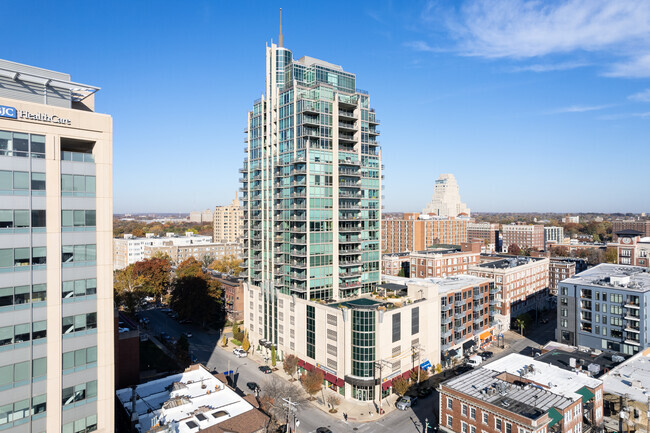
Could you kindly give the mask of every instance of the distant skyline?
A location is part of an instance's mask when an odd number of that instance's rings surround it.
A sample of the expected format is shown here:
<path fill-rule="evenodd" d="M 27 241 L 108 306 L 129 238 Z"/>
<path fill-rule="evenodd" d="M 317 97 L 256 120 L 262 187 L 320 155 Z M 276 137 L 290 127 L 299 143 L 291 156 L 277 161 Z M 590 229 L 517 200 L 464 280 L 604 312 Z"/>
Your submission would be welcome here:
<path fill-rule="evenodd" d="M 590 0 L 535 2 L 519 0 L 486 1 L 346 2 L 218 2 L 206 1 L 189 2 L 11 2 L 3 5 L 3 34 L 12 35 L 0 58 L 71 74 L 72 80 L 102 87 L 96 97 L 96 109 L 114 118 L 114 213 L 188 212 L 230 203 L 237 189 L 243 157 L 246 115 L 264 88 L 264 45 L 277 40 L 279 8 L 283 8 L 284 43 L 297 58 L 306 55 L 334 63 L 357 75 L 357 87 L 369 90 L 379 119 L 385 176 L 385 211 L 419 211 L 431 200 L 435 179 L 443 173 L 453 173 L 458 181 L 461 199 L 475 212 L 650 212 L 650 139 L 650 2 Z"/>

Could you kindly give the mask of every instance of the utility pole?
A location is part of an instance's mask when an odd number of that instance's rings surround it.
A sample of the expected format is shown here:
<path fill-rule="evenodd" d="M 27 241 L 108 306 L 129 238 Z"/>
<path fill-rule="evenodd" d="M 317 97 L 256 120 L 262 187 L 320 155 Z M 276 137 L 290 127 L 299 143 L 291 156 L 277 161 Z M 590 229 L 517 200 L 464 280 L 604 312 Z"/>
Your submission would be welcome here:
<path fill-rule="evenodd" d="M 649 433 L 650 433 L 650 397 L 649 395 L 647 403 L 646 420 L 647 420 L 646 425 L 646 432 Z"/>
<path fill-rule="evenodd" d="M 414 360 L 417 355 L 417 360 L 418 374 L 417 379 L 418 383 L 420 382 L 421 362 L 421 353 L 422 345 L 418 343 L 412 346 L 413 355 L 412 355 Z"/>
<path fill-rule="evenodd" d="M 383 367 L 389 367 L 393 365 L 388 361 L 383 359 L 381 360 L 375 361 L 375 368 L 379 368 L 379 385 L 380 387 L 378 399 L 379 399 L 379 415 L 383 414 L 382 404 L 383 382 Z"/>
<path fill-rule="evenodd" d="M 298 403 L 292 402 L 290 398 L 287 399 L 283 398 L 282 399 L 285 403 L 282 405 L 287 408 L 287 433 L 290 433 L 290 426 L 289 415 L 297 410 Z M 295 424 L 295 414 L 293 417 L 294 423 Z M 294 426 L 294 432 L 295 430 L 295 425 Z"/>

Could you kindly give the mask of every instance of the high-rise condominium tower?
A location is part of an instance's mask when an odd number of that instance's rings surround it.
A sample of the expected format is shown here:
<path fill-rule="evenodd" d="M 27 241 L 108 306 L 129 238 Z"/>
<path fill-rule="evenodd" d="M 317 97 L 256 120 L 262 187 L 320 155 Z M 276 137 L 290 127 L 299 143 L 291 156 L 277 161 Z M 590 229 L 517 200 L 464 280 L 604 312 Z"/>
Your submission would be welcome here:
<path fill-rule="evenodd" d="M 112 264 L 112 117 L 94 112 L 94 94 L 99 88 L 72 82 L 69 75 L 6 61 L 0 61 L 0 429 L 17 433 L 114 431 L 114 356 Z"/>
<path fill-rule="evenodd" d="M 431 201 L 422 212 L 426 214 L 432 213 L 442 217 L 456 217 L 462 214 L 470 216 L 470 210 L 465 203 L 461 203 L 458 184 L 453 174 L 442 174 L 435 182 L 433 197 Z"/>
<path fill-rule="evenodd" d="M 244 209 L 244 265 L 248 273 L 248 283 L 262 288 L 269 300 L 269 317 L 275 292 L 293 294 L 302 299 L 341 299 L 374 290 L 380 278 L 381 156 L 378 140 L 377 120 L 367 92 L 355 88 L 356 77 L 339 66 L 307 56 L 295 60 L 290 50 L 272 43 L 266 50 L 266 78 L 265 93 L 254 104 L 248 116 L 247 158 L 242 169 L 242 202 Z"/>

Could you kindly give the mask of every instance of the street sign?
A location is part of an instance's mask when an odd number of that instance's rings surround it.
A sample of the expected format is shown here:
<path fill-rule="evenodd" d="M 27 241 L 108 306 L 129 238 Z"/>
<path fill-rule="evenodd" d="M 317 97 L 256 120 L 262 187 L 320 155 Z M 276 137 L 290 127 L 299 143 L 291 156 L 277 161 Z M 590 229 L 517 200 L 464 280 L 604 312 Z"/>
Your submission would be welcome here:
<path fill-rule="evenodd" d="M 420 363 L 420 368 L 426 370 L 432 367 L 432 366 L 429 360 L 425 360 L 421 365 Z"/>
<path fill-rule="evenodd" d="M 229 370 L 225 372 L 224 371 L 224 375 L 229 376 L 229 375 L 233 375 L 233 370 Z"/>

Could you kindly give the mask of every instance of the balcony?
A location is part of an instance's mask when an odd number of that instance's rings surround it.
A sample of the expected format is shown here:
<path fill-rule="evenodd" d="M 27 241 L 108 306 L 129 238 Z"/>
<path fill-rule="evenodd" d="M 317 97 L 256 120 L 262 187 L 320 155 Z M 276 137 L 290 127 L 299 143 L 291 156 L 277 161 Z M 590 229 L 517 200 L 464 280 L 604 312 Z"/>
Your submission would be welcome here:
<path fill-rule="evenodd" d="M 640 309 L 640 305 L 638 300 L 634 301 L 627 300 L 624 305 L 625 308 L 632 309 Z"/>
<path fill-rule="evenodd" d="M 360 166 L 360 162 L 357 160 L 347 157 L 343 158 L 339 158 L 339 165 L 356 166 Z"/>
<path fill-rule="evenodd" d="M 361 226 L 359 225 L 354 225 L 350 226 L 340 226 L 339 228 L 339 232 L 358 232 L 362 230 Z"/>
<path fill-rule="evenodd" d="M 479 324 L 483 319 L 479 316 L 480 317 L 474 316 L 473 321 L 474 324 Z"/>
<path fill-rule="evenodd" d="M 467 304 L 467 299 L 455 299 L 454 301 L 454 305 L 457 307 L 459 307 Z"/>
<path fill-rule="evenodd" d="M 454 331 L 457 332 L 461 332 L 467 328 L 467 324 L 462 324 L 458 326 L 459 327 L 454 326 Z"/>
<path fill-rule="evenodd" d="M 288 286 L 291 291 L 306 293 L 307 289 L 306 285 L 300 284 L 291 284 Z"/>
<path fill-rule="evenodd" d="M 339 249 L 339 255 L 357 255 L 361 254 L 362 251 L 359 249 Z"/>
<path fill-rule="evenodd" d="M 350 289 L 357 288 L 362 286 L 362 282 L 360 281 L 356 281 L 346 282 L 340 281 L 339 284 L 339 288 L 342 289 Z"/>
<path fill-rule="evenodd" d="M 461 319 L 466 316 L 466 313 L 464 312 L 458 312 L 454 314 L 454 319 Z"/>
<path fill-rule="evenodd" d="M 290 238 L 290 243 L 294 244 L 305 245 L 307 244 L 307 240 L 306 237 L 294 237 Z"/>
<path fill-rule="evenodd" d="M 307 274 L 305 273 L 289 272 L 287 275 L 296 280 L 301 280 L 306 281 L 308 278 Z"/>
<path fill-rule="evenodd" d="M 317 126 L 319 125 L 319 121 L 318 116 L 310 116 L 304 115 L 303 118 L 303 125 L 310 125 Z M 302 110 L 305 111 L 307 110 Z"/>
<path fill-rule="evenodd" d="M 497 299 L 490 299 L 489 304 L 491 306 L 501 306 L 502 301 L 503 300 L 499 298 Z"/>
<path fill-rule="evenodd" d="M 307 250 L 305 249 L 291 249 L 290 251 L 290 255 L 295 256 L 302 257 L 306 257 L 307 255 Z"/>
<path fill-rule="evenodd" d="M 484 294 L 479 292 L 473 294 L 473 300 L 481 300 L 484 296 Z"/>
<path fill-rule="evenodd" d="M 340 132 L 338 138 L 339 142 L 355 143 L 356 141 L 354 134 L 351 134 Z"/>
<path fill-rule="evenodd" d="M 343 176 L 361 177 L 361 173 L 360 170 L 347 167 L 340 166 L 339 169 L 339 174 Z"/>
<path fill-rule="evenodd" d="M 448 331 L 441 332 L 441 337 L 444 341 L 445 340 L 450 337 L 453 333 L 453 331 L 451 330 L 446 330 Z"/>
<path fill-rule="evenodd" d="M 483 309 L 483 305 L 478 304 L 474 304 L 473 309 L 474 312 L 481 312 Z"/>
<path fill-rule="evenodd" d="M 342 267 L 357 266 L 361 264 L 362 262 L 359 260 L 346 260 L 342 261 L 339 261 L 339 266 Z"/>
<path fill-rule="evenodd" d="M 452 310 L 453 306 L 454 305 L 441 305 L 441 311 L 444 312 Z"/>
<path fill-rule="evenodd" d="M 361 187 L 361 183 L 360 182 L 356 182 L 341 180 L 339 183 L 339 187 L 348 188 L 359 188 Z"/>
<path fill-rule="evenodd" d="M 441 325 L 447 325 L 452 322 L 452 318 L 450 317 L 443 317 L 441 320 Z"/>
<path fill-rule="evenodd" d="M 441 351 L 449 351 L 447 350 L 451 349 L 451 344 L 447 343 L 443 344 L 441 344 Z"/>
<path fill-rule="evenodd" d="M 339 244 L 357 244 L 361 243 L 361 240 L 357 237 L 346 237 L 344 238 L 339 238 Z"/>
<path fill-rule="evenodd" d="M 339 110 L 339 117 L 341 118 L 353 120 L 356 120 L 356 116 L 353 111 Z"/>
<path fill-rule="evenodd" d="M 351 272 L 341 273 L 339 275 L 340 278 L 345 279 L 349 278 L 353 278 L 361 276 L 361 272 L 359 271 L 355 271 Z"/>

